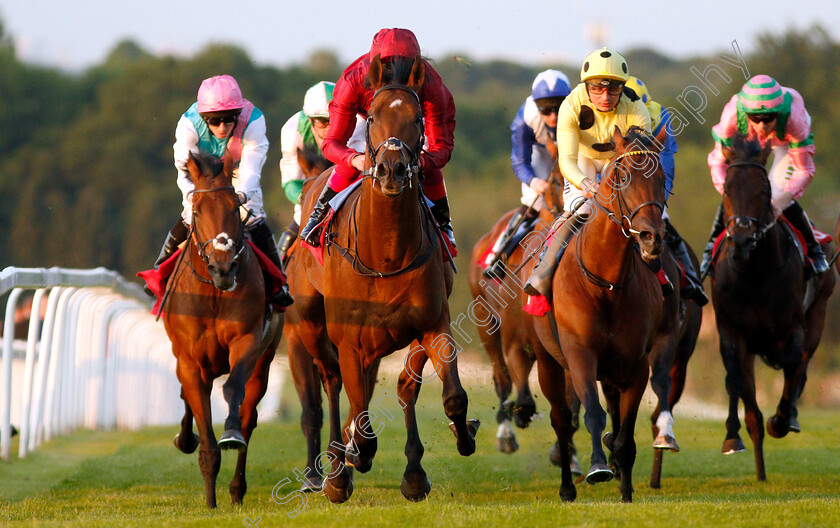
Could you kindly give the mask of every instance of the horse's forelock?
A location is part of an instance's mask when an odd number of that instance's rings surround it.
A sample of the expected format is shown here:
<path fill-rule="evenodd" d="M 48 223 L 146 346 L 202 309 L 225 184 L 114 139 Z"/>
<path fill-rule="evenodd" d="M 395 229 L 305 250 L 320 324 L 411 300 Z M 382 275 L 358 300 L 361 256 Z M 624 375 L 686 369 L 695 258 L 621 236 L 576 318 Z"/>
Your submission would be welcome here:
<path fill-rule="evenodd" d="M 734 162 L 749 161 L 759 158 L 763 151 L 761 143 L 755 138 L 750 139 L 739 134 L 732 138 L 731 147 L 729 151 L 730 163 Z"/>
<path fill-rule="evenodd" d="M 195 159 L 201 174 L 210 179 L 213 179 L 223 171 L 224 165 L 223 161 L 218 157 L 208 153 L 201 151 L 196 155 L 192 155 Z"/>
<path fill-rule="evenodd" d="M 630 126 L 624 139 L 630 145 L 658 151 L 661 147 L 656 139 L 653 135 L 641 128 L 636 126 Z"/>
<path fill-rule="evenodd" d="M 384 72 L 383 75 L 383 85 L 395 84 L 407 85 L 414 65 L 414 58 L 406 57 L 393 57 L 387 61 L 383 61 Z M 366 87 L 370 88 L 370 79 L 366 77 L 365 82 Z"/>

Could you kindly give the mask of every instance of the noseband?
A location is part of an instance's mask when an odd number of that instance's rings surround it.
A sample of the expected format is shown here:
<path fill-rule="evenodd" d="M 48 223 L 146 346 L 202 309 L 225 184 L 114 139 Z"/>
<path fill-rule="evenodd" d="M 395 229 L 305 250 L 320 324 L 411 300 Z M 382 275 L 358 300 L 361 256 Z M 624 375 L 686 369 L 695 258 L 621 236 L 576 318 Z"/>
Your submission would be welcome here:
<path fill-rule="evenodd" d="M 420 175 L 420 166 L 419 161 L 425 139 L 424 133 L 420 133 L 416 144 L 412 148 L 400 139 L 395 137 L 389 137 L 374 148 L 370 135 L 370 127 L 373 120 L 372 116 L 368 116 L 365 129 L 367 154 L 371 160 L 372 167 L 363 172 L 363 176 L 372 176 L 374 181 L 378 180 L 377 170 L 378 164 L 377 159 L 381 151 L 398 151 L 402 154 L 407 154 L 408 160 L 407 167 L 410 175 Z M 410 87 L 398 84 L 390 84 L 381 87 L 373 94 L 372 102 L 381 92 L 393 90 L 402 90 L 412 95 L 420 109 L 422 119 L 422 105 L 418 94 Z M 411 185 L 411 177 L 408 184 Z"/>
<path fill-rule="evenodd" d="M 760 218 L 743 215 L 732 215 L 726 219 L 726 231 L 727 237 L 732 238 L 730 228 L 733 224 L 737 227 L 746 229 L 755 226 L 755 234 L 753 238 L 758 241 L 777 223 L 775 218 L 770 222 L 762 225 Z M 744 166 L 750 166 L 759 168 L 767 177 L 768 171 L 765 165 L 753 160 L 739 161 L 728 164 L 727 171 L 733 167 Z M 761 216 L 765 216 L 772 206 L 772 202 L 769 200 Z M 769 179 L 766 179 L 766 187 L 770 186 Z"/>
<path fill-rule="evenodd" d="M 205 250 L 209 244 L 219 242 L 219 236 L 202 243 L 195 228 L 195 223 L 196 215 L 195 210 L 193 210 L 191 227 L 199 255 L 205 264 L 209 264 L 209 256 L 217 249 L 228 251 L 230 248 L 221 249 L 214 246 L 208 254 Z M 235 261 L 239 259 L 245 247 L 244 240 L 244 229 L 243 224 L 240 220 L 240 234 L 233 260 Z M 225 186 L 213 189 L 196 190 L 190 191 L 194 194 L 201 193 L 206 193 L 224 191 L 235 191 L 234 186 Z M 229 241 L 225 244 L 229 245 Z"/>

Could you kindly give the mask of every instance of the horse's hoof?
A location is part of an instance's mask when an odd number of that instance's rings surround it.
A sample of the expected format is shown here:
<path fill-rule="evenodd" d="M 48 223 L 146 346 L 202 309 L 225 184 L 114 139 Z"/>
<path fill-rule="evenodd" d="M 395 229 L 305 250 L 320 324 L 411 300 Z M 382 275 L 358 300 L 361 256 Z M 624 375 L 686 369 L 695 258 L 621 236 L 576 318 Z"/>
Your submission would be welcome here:
<path fill-rule="evenodd" d="M 571 456 L 570 466 L 570 470 L 573 475 L 581 476 L 583 473 L 582 468 L 575 454 Z"/>
<path fill-rule="evenodd" d="M 497 437 L 496 442 L 496 446 L 498 450 L 502 453 L 508 454 L 512 454 L 518 450 L 520 446 L 515 436 L 510 436 L 508 437 Z"/>
<path fill-rule="evenodd" d="M 610 451 L 614 451 L 613 450 L 615 439 L 613 433 L 608 431 L 603 434 L 602 438 L 602 442 Z"/>
<path fill-rule="evenodd" d="M 789 430 L 790 432 L 799 433 L 801 432 L 801 428 L 799 423 L 796 417 L 791 417 L 790 420 Z"/>
<path fill-rule="evenodd" d="M 459 453 L 463 456 L 471 456 L 475 451 L 475 436 L 477 431 L 480 426 L 480 421 L 476 419 L 471 419 L 466 422 L 469 438 L 463 438 L 459 437 L 456 426 L 455 426 L 454 422 L 450 422 L 449 427 L 457 439 L 457 445 Z"/>
<path fill-rule="evenodd" d="M 549 460 L 552 465 L 560 467 L 561 463 L 561 457 L 559 445 L 559 440 L 551 446 L 549 453 Z"/>
<path fill-rule="evenodd" d="M 348 501 L 353 492 L 353 482 L 352 478 L 348 478 L 347 486 L 343 488 L 339 488 L 333 485 L 332 480 L 328 478 L 324 482 L 323 493 L 333 504 L 339 504 Z"/>
<path fill-rule="evenodd" d="M 424 474 L 422 477 L 414 482 L 409 482 L 404 475 L 400 486 L 400 490 L 403 496 L 410 501 L 417 502 L 424 500 L 430 492 L 431 488 L 431 483 L 427 477 Z"/>
<path fill-rule="evenodd" d="M 300 490 L 306 493 L 310 493 L 319 492 L 323 490 L 324 486 L 323 480 L 319 477 L 307 477 L 301 484 Z"/>
<path fill-rule="evenodd" d="M 586 480 L 588 484 L 595 484 L 612 480 L 614 473 L 604 464 L 593 464 L 586 476 Z"/>
<path fill-rule="evenodd" d="M 729 455 L 742 452 L 746 450 L 745 446 L 740 438 L 727 439 L 724 441 L 721 453 L 724 455 Z"/>
<path fill-rule="evenodd" d="M 559 493 L 561 498 L 563 502 L 573 502 L 576 498 L 576 489 L 574 485 L 569 486 L 561 486 Z"/>
<path fill-rule="evenodd" d="M 655 440 L 653 444 L 653 448 L 656 449 L 670 450 L 674 452 L 679 452 L 679 447 L 674 437 L 670 435 L 659 435 Z"/>
<path fill-rule="evenodd" d="M 218 443 L 219 448 L 223 450 L 236 449 L 234 450 L 243 451 L 247 448 L 247 444 L 240 432 L 236 430 L 226 430 L 222 435 Z"/>
<path fill-rule="evenodd" d="M 179 441 L 180 433 L 175 435 L 173 440 L 175 447 L 185 454 L 190 454 L 194 452 L 200 443 L 200 439 L 199 434 L 193 433 L 192 437 L 192 443 L 187 440 L 183 446 Z"/>
<path fill-rule="evenodd" d="M 790 430 L 790 420 L 785 420 L 777 415 L 774 415 L 766 421 L 766 428 L 769 435 L 774 438 L 781 438 L 787 435 Z"/>

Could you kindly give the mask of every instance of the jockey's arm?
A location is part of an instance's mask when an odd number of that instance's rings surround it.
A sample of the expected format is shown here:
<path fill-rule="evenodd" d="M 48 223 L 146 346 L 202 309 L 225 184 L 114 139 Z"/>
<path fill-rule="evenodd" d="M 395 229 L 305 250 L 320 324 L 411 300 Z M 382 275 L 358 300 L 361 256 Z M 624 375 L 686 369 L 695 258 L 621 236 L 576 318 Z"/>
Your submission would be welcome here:
<path fill-rule="evenodd" d="M 183 200 L 186 200 L 189 193 L 194 189 L 194 185 L 188 178 L 187 164 L 190 152 L 194 154 L 198 154 L 198 135 L 192 123 L 186 116 L 182 115 L 176 126 L 175 135 L 176 140 L 173 146 L 174 156 L 174 164 L 177 170 L 177 184 L 182 193 Z"/>
<path fill-rule="evenodd" d="M 280 137 L 282 156 L 279 163 L 281 172 L 281 183 L 287 198 L 293 203 L 298 204 L 303 182 L 304 176 L 298 160 L 298 149 L 303 149 L 303 139 L 298 129 L 298 124 L 301 113 L 299 112 L 290 117 L 281 129 L 281 139 Z"/>
<path fill-rule="evenodd" d="M 250 198 L 252 194 L 260 189 L 261 171 L 266 160 L 269 143 L 266 136 L 266 125 L 264 115 L 249 123 L 242 137 L 242 150 L 237 177 L 234 181 L 234 185 L 237 192 L 245 193 L 246 197 Z"/>

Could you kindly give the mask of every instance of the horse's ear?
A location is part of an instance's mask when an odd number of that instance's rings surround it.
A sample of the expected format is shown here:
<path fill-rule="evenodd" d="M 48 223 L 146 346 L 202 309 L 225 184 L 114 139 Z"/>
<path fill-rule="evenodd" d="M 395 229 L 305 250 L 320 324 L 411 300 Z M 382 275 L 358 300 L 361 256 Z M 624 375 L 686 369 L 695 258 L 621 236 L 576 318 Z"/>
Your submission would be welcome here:
<path fill-rule="evenodd" d="M 373 90 L 376 91 L 384 85 L 384 69 L 379 53 L 371 61 L 369 72 L 369 78 L 370 84 Z"/>
<path fill-rule="evenodd" d="M 311 166 L 304 150 L 299 147 L 297 149 L 297 155 L 298 163 L 304 174 L 306 174 L 311 170 Z"/>
<path fill-rule="evenodd" d="M 414 60 L 407 84 L 412 90 L 417 91 L 422 87 L 424 81 L 426 69 L 425 62 L 419 55 Z"/>
<path fill-rule="evenodd" d="M 188 174 L 188 178 L 191 182 L 195 183 L 201 174 L 201 170 L 195 157 L 191 151 L 188 154 L 187 164 L 186 165 Z"/>
<path fill-rule="evenodd" d="M 222 159 L 223 165 L 223 172 L 228 178 L 232 178 L 233 166 L 233 158 L 231 154 L 226 151 Z"/>
<path fill-rule="evenodd" d="M 625 143 L 626 143 L 619 127 L 616 124 L 611 141 L 614 146 L 614 150 L 618 153 L 622 153 L 625 147 Z"/>

